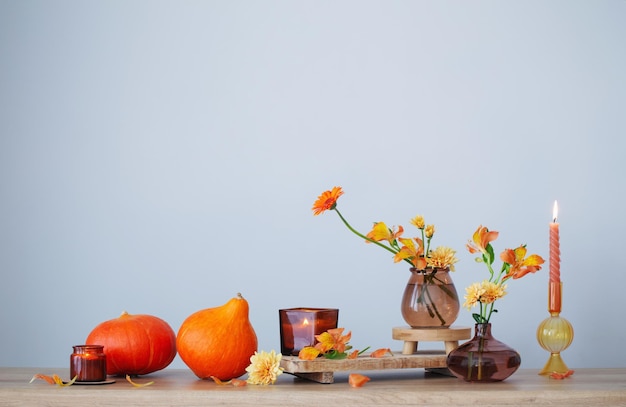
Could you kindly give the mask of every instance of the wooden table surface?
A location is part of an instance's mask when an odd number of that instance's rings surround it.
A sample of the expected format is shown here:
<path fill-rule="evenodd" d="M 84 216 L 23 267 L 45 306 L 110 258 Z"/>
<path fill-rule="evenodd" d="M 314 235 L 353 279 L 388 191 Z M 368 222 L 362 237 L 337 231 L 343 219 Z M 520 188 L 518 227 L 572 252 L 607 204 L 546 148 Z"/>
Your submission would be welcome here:
<path fill-rule="evenodd" d="M 626 369 L 579 369 L 569 378 L 558 380 L 538 375 L 538 370 L 520 370 L 504 382 L 490 383 L 467 383 L 456 378 L 436 374 L 420 369 L 411 369 L 361 372 L 371 377 L 371 381 L 360 388 L 351 388 L 347 381 L 348 374 L 338 373 L 333 384 L 321 384 L 297 378 L 289 374 L 282 374 L 274 385 L 266 386 L 249 385 L 244 387 L 221 386 L 209 381 L 198 380 L 191 371 L 184 369 L 167 369 L 134 380 L 139 383 L 154 381 L 153 385 L 140 388 L 133 387 L 123 378 L 115 378 L 116 383 L 104 385 L 76 385 L 60 387 L 39 380 L 29 383 L 35 373 L 56 374 L 66 379 L 70 369 L 0 368 L 0 406 L 193 406 L 233 405 L 238 406 L 322 406 L 329 407 L 352 406 L 401 406 L 405 405 L 450 406 L 511 406 L 534 405 L 567 406 L 626 406 Z"/>

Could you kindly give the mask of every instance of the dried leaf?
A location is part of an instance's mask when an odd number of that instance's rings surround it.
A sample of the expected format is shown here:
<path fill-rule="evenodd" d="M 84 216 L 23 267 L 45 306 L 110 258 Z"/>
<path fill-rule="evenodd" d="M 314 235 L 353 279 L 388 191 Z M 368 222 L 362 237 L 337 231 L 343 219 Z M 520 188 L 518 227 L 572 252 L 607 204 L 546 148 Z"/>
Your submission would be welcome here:
<path fill-rule="evenodd" d="M 364 375 L 356 373 L 353 373 L 349 375 L 349 385 L 356 388 L 361 387 L 370 380 L 370 378 Z"/>
<path fill-rule="evenodd" d="M 126 376 L 126 380 L 133 386 L 138 388 L 143 387 L 149 386 L 155 383 L 152 381 L 145 383 L 142 384 L 136 383 L 132 380 L 131 381 L 130 375 L 127 374 Z"/>

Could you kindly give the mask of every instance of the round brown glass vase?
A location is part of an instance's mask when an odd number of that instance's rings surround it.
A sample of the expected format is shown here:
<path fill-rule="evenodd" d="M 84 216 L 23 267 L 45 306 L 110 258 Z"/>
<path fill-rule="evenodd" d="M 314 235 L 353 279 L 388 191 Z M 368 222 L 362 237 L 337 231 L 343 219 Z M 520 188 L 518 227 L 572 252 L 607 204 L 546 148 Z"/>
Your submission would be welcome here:
<path fill-rule="evenodd" d="M 458 317 L 460 306 L 457 292 L 448 268 L 428 268 L 421 270 L 410 268 L 411 275 L 405 289 L 401 304 L 401 312 L 406 323 L 413 328 L 445 328 L 450 326 Z"/>
<path fill-rule="evenodd" d="M 469 382 L 492 382 L 505 380 L 513 374 L 519 367 L 521 363 L 521 358 L 518 352 L 502 342 L 494 338 L 491 333 L 491 323 L 475 324 L 475 335 L 471 340 L 461 345 L 447 355 L 447 364 L 449 371 L 457 377 Z"/>

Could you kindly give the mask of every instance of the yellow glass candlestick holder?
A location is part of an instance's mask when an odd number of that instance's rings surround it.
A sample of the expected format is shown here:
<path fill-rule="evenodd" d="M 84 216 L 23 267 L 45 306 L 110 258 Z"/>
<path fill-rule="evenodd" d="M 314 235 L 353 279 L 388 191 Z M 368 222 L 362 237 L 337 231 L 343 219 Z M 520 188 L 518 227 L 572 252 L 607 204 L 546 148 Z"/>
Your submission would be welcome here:
<path fill-rule="evenodd" d="M 560 316 L 561 308 L 562 282 L 549 282 L 549 307 L 550 317 L 541 322 L 537 330 L 537 339 L 541 347 L 550 352 L 550 356 L 546 364 L 539 374 L 546 375 L 557 373 L 563 374 L 569 372 L 568 368 L 562 359 L 560 353 L 569 347 L 573 340 L 574 335 L 574 331 L 570 322 Z"/>

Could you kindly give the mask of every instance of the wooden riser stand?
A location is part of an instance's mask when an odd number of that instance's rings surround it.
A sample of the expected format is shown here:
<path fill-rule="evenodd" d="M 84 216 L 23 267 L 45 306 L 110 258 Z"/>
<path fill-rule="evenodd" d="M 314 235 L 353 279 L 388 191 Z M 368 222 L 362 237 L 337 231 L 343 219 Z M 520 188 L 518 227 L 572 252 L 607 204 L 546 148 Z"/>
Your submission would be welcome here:
<path fill-rule="evenodd" d="M 303 378 L 320 383 L 334 383 L 334 372 L 353 372 L 367 370 L 401 369 L 408 368 L 422 368 L 439 373 L 448 374 L 446 362 L 447 354 L 458 346 L 459 340 L 471 339 L 471 328 L 463 327 L 416 329 L 408 327 L 394 327 L 392 331 L 392 339 L 404 341 L 402 353 L 393 352 L 394 356 L 388 355 L 381 358 L 373 358 L 368 355 L 362 355 L 355 359 L 330 360 L 322 357 L 309 361 L 300 359 L 296 356 L 282 356 L 281 365 L 285 372 Z M 417 350 L 418 342 L 444 342 L 445 351 L 434 350 Z"/>

